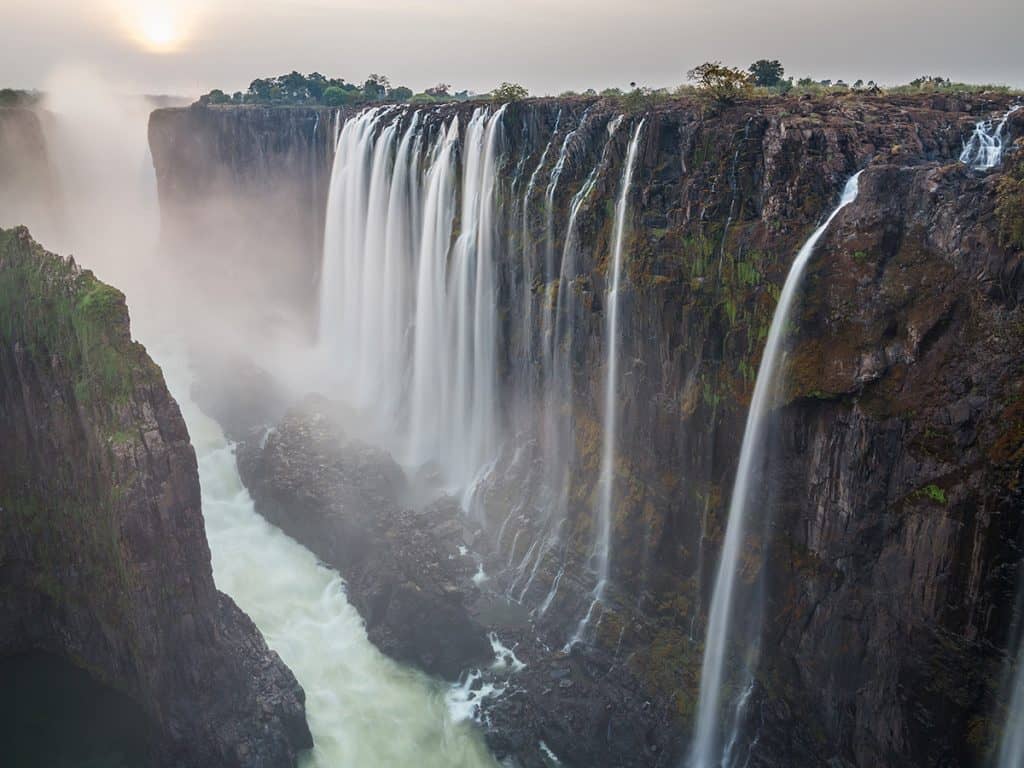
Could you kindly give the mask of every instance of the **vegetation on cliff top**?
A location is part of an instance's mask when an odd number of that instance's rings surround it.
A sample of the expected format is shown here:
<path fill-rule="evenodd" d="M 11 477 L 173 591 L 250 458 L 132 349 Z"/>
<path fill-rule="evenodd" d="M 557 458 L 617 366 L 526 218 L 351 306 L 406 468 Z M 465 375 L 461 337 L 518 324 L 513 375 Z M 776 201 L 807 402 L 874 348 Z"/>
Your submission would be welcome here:
<path fill-rule="evenodd" d="M 22 349 L 35 364 L 45 368 L 60 364 L 78 372 L 73 393 L 79 402 L 113 403 L 129 396 L 139 373 L 150 375 L 155 368 L 139 345 L 130 340 L 127 309 L 123 293 L 97 280 L 92 272 L 78 267 L 74 261 L 48 252 L 33 240 L 24 227 L 0 231 L 0 344 Z"/>
<path fill-rule="evenodd" d="M 405 86 L 393 86 L 386 75 L 370 74 L 362 84 L 348 82 L 342 78 L 329 78 L 315 71 L 307 75 L 294 71 L 289 74 L 253 80 L 245 92 L 238 91 L 230 95 L 216 88 L 198 99 L 200 104 L 249 104 L 279 106 L 295 105 L 336 107 L 369 105 L 379 103 L 403 103 L 426 104 L 469 100 L 473 95 L 467 90 L 452 93 L 452 86 L 446 83 L 439 83 L 418 93 Z M 520 84 L 504 82 L 489 95 L 497 102 L 517 101 L 528 96 L 528 91 Z"/>

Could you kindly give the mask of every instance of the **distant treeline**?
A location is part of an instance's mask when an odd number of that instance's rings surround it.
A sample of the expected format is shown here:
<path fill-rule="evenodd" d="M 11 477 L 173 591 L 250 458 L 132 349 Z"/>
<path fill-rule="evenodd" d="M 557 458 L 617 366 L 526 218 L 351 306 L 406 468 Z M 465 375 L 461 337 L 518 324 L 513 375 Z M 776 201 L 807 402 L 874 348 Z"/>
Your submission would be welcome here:
<path fill-rule="evenodd" d="M 599 91 L 588 89 L 582 92 L 565 91 L 561 97 L 599 97 L 620 103 L 623 108 L 631 111 L 648 108 L 661 101 L 692 95 L 709 97 L 719 102 L 790 94 L 815 96 L 852 94 L 923 93 L 941 91 L 977 92 L 982 91 L 1012 91 L 1005 86 L 957 83 L 940 76 L 921 76 L 904 85 L 883 87 L 871 80 L 855 79 L 848 83 L 844 80 L 787 77 L 783 65 L 777 60 L 760 59 L 744 69 L 707 61 L 688 72 L 688 83 L 675 88 L 649 88 L 633 82 L 625 89 L 613 87 Z M 216 88 L 198 99 L 203 104 L 313 105 L 334 107 L 367 105 L 377 103 L 432 103 L 462 101 L 472 98 L 488 98 L 501 103 L 522 99 L 529 95 L 525 87 L 512 83 L 503 83 L 487 94 L 474 94 L 467 90 L 454 92 L 449 84 L 440 83 L 419 93 L 405 86 L 393 86 L 385 75 L 371 74 L 360 85 L 340 78 L 329 78 L 317 72 L 306 75 L 294 71 L 289 74 L 253 80 L 246 91 L 229 94 Z"/>
<path fill-rule="evenodd" d="M 31 91 L 7 88 L 2 88 L 0 91 L 0 106 L 25 106 L 34 104 L 41 99 L 42 95 L 37 91 Z"/>
<path fill-rule="evenodd" d="M 450 84 L 441 83 L 418 93 L 405 86 L 392 86 L 388 77 L 378 74 L 370 74 L 362 84 L 352 83 L 340 78 L 329 78 L 317 72 L 306 75 L 295 71 L 289 74 L 253 80 L 245 92 L 238 91 L 230 95 L 219 89 L 214 89 L 200 98 L 200 103 L 207 104 L 313 105 L 334 106 L 350 106 L 384 102 L 397 103 L 432 103 L 467 100 L 473 96 L 468 90 L 452 92 Z"/>

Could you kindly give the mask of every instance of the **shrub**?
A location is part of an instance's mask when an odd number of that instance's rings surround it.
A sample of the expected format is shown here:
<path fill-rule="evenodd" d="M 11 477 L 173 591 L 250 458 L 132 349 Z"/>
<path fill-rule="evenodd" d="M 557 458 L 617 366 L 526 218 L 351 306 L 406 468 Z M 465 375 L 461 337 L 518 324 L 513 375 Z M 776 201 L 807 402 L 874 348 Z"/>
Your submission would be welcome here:
<path fill-rule="evenodd" d="M 695 81 L 700 90 L 710 95 L 717 101 L 723 103 L 731 103 L 749 91 L 751 85 L 748 73 L 736 68 L 726 66 L 719 62 L 706 62 L 689 71 L 688 79 Z"/>
<path fill-rule="evenodd" d="M 527 89 L 521 85 L 514 83 L 504 82 L 492 91 L 491 96 L 492 100 L 503 103 L 519 101 L 529 96 Z"/>

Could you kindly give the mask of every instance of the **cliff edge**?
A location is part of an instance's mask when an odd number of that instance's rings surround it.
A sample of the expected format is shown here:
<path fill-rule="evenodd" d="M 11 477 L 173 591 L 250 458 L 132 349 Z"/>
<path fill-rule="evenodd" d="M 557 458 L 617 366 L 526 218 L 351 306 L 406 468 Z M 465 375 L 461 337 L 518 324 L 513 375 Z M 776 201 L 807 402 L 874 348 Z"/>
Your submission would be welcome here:
<path fill-rule="evenodd" d="M 137 702 L 158 732 L 157 763 L 176 766 L 293 766 L 297 751 L 313 745 L 304 715 L 304 693 L 292 675 L 233 601 L 215 589 L 201 511 L 196 459 L 179 408 L 167 390 L 162 373 L 139 344 L 132 341 L 124 296 L 69 260 L 47 252 L 22 228 L 0 231 L 0 487 L 0 655 L 39 650 L 64 657 Z"/>

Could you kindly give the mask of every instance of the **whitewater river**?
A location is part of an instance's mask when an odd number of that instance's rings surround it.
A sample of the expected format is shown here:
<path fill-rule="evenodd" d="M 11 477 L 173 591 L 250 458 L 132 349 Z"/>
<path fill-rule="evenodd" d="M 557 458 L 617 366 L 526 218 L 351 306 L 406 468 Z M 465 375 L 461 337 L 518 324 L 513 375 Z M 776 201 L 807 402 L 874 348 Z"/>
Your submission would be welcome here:
<path fill-rule="evenodd" d="M 369 641 L 361 617 L 346 600 L 344 584 L 336 572 L 321 565 L 309 551 L 256 514 L 251 497 L 239 479 L 233 450 L 218 425 L 199 410 L 189 397 L 189 372 L 179 354 L 161 354 L 155 346 L 150 353 L 161 363 L 170 388 L 181 406 L 198 458 L 204 518 L 212 556 L 215 581 L 257 624 L 271 647 L 277 651 L 306 691 L 307 716 L 316 747 L 302 764 L 319 768 L 410 766 L 449 768 L 497 765 L 485 746 L 478 728 L 462 717 L 467 709 L 459 690 L 399 665 L 384 656 Z"/>

